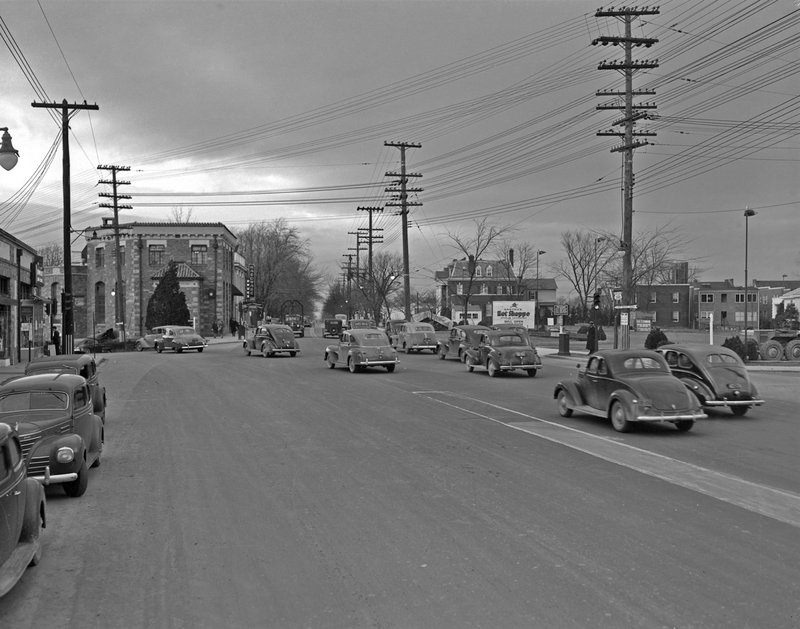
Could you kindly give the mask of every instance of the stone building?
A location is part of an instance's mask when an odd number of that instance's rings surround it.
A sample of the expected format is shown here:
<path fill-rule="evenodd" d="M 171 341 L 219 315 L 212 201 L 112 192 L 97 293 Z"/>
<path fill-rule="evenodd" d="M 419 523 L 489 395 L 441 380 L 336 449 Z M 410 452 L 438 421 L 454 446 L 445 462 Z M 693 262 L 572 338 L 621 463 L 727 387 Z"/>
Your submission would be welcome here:
<path fill-rule="evenodd" d="M 117 251 L 113 219 L 104 219 L 102 226 L 85 229 L 86 245 L 82 254 L 86 271 L 85 320 L 83 328 L 79 328 L 76 316 L 75 337 L 87 336 L 114 328 L 131 339 L 145 334 L 147 304 L 171 260 L 178 265 L 178 279 L 190 313 L 190 321 L 170 323 L 194 325 L 201 334 L 211 337 L 213 321 L 218 320 L 227 330 L 229 319 L 238 317 L 235 300 L 242 293 L 240 286 L 241 262 L 236 263 L 237 237 L 223 223 L 189 223 L 133 222 L 119 225 L 119 251 Z M 118 263 L 120 267 L 124 299 L 123 312 L 119 312 L 115 297 Z M 75 299 L 76 315 L 80 305 L 76 294 Z"/>

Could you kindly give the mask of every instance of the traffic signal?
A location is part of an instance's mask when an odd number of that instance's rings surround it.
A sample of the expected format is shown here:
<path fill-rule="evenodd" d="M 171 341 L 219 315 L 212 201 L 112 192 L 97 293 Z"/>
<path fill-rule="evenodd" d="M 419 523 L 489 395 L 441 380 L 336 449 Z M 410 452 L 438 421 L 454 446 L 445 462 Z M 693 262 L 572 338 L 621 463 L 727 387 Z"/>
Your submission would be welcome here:
<path fill-rule="evenodd" d="M 70 293 L 62 293 L 62 312 L 73 311 L 73 295 Z"/>
<path fill-rule="evenodd" d="M 599 292 L 596 292 L 593 296 L 593 309 L 595 310 L 599 310 L 601 306 L 600 305 L 601 296 Z"/>

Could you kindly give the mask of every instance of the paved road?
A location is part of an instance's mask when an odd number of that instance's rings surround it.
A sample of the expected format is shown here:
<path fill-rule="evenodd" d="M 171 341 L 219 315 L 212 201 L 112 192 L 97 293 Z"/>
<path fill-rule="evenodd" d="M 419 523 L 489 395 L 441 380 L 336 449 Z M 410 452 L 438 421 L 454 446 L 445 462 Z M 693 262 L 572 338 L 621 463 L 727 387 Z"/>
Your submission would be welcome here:
<path fill-rule="evenodd" d="M 719 415 L 685 433 L 658 426 L 621 436 L 593 418 L 558 418 L 552 398 L 553 384 L 573 367 L 570 362 L 546 358 L 546 370 L 533 380 L 522 375 L 493 379 L 428 355 L 403 356 L 398 371 L 354 374 L 324 367 L 321 339 L 305 338 L 299 358 L 246 358 L 235 344 L 215 344 L 201 354 L 116 354 L 105 357 L 101 372 L 109 391 L 107 443 L 102 467 L 93 471 L 86 496 L 73 500 L 50 488 L 44 558 L 0 603 L 2 627 L 273 627 L 277 628 L 426 627 L 749 627 L 770 628 L 797 627 L 800 610 L 800 527 L 796 420 L 786 374 L 758 374 L 770 405 L 741 420 Z"/>

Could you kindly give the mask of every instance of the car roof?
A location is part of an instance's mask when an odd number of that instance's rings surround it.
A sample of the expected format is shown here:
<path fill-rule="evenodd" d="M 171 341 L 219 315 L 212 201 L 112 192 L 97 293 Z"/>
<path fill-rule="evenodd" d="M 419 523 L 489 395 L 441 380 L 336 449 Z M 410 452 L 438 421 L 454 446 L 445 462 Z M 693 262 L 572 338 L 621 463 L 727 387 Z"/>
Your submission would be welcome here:
<path fill-rule="evenodd" d="M 376 333 L 382 336 L 386 340 L 386 335 L 382 331 L 377 328 L 356 328 L 345 331 L 352 336 L 360 338 L 365 336 L 368 334 L 374 334 Z"/>
<path fill-rule="evenodd" d="M 28 365 L 35 366 L 43 364 L 50 365 L 56 364 L 59 365 L 67 365 L 71 367 L 79 367 L 86 363 L 94 362 L 94 358 L 90 355 L 86 354 L 61 354 L 57 355 L 45 356 L 38 357 L 32 360 Z"/>
<path fill-rule="evenodd" d="M 0 385 L 0 393 L 5 393 L 11 391 L 21 391 L 34 389 L 39 390 L 51 390 L 68 392 L 77 386 L 85 384 L 86 380 L 81 376 L 74 374 L 47 373 L 33 375 L 23 376 L 11 380 Z"/>
<path fill-rule="evenodd" d="M 648 358 L 654 358 L 667 367 L 666 361 L 663 356 L 654 350 L 644 349 L 606 349 L 593 353 L 587 358 L 599 357 L 604 359 L 613 365 L 620 366 L 623 362 L 629 358 L 643 357 Z"/>
<path fill-rule="evenodd" d="M 667 344 L 659 346 L 657 350 L 668 350 L 681 351 L 694 356 L 703 357 L 713 354 L 723 354 L 739 358 L 738 354 L 732 350 L 723 346 L 699 344 Z"/>

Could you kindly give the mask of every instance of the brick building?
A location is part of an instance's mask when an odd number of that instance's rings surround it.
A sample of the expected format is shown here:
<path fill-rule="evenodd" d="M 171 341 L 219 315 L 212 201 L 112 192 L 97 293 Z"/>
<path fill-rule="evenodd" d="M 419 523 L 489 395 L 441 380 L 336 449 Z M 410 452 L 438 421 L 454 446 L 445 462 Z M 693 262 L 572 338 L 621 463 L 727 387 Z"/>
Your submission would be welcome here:
<path fill-rule="evenodd" d="M 241 293 L 239 273 L 242 263 L 236 263 L 237 237 L 223 223 L 159 223 L 132 222 L 119 226 L 119 253 L 115 246 L 115 232 L 112 219 L 105 219 L 101 226 L 84 230 L 86 245 L 82 253 L 86 277 L 84 299 L 74 291 L 76 317 L 75 336 L 86 336 L 112 328 L 119 329 L 123 313 L 116 312 L 117 258 L 120 262 L 124 300 L 124 328 L 129 339 L 144 335 L 147 304 L 171 260 L 178 264 L 178 279 L 190 313 L 189 322 L 171 322 L 193 324 L 201 334 L 211 336 L 213 321 L 220 320 L 226 330 L 230 318 L 238 318 L 235 300 Z M 86 318 L 79 327 L 77 315 L 82 308 Z"/>

